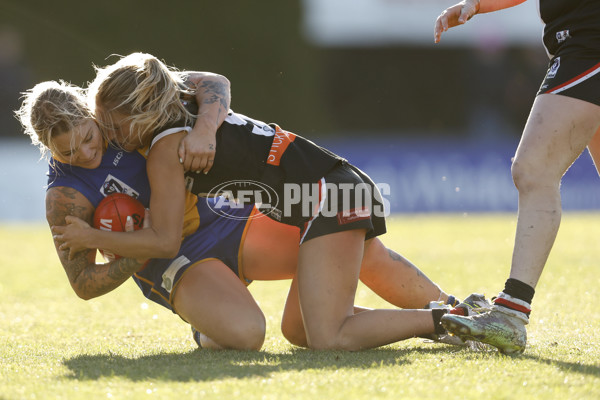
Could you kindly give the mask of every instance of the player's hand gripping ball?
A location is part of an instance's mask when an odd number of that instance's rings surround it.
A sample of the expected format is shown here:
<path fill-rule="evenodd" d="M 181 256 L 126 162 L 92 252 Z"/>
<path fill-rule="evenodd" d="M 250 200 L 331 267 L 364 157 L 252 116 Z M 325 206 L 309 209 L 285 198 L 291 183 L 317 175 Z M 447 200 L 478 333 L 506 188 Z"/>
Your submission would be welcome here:
<path fill-rule="evenodd" d="M 94 228 L 107 231 L 122 232 L 126 230 L 127 217 L 131 216 L 134 226 L 134 230 L 142 229 L 143 225 L 145 212 L 145 208 L 142 203 L 127 194 L 119 193 L 114 193 L 105 197 L 97 206 L 94 215 L 93 222 Z M 120 256 L 104 250 L 99 250 L 108 263 L 121 257 Z"/>

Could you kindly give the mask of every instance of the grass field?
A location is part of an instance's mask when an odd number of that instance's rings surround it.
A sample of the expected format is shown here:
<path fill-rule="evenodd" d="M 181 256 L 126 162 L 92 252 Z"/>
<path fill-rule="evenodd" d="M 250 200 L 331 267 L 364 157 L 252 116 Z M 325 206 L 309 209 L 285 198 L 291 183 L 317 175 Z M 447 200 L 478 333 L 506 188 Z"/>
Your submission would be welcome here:
<path fill-rule="evenodd" d="M 253 283 L 250 287 L 266 314 L 268 327 L 267 339 L 261 352 L 248 352 L 196 350 L 187 326 L 170 312 L 145 300 L 132 281 L 106 296 L 86 302 L 75 296 L 58 261 L 46 225 L 0 226 L 0 399 L 255 399 L 540 399 L 600 399 L 600 310 L 595 303 L 600 295 L 600 213 L 566 214 L 556 243 L 534 299 L 527 351 L 521 356 L 503 356 L 495 352 L 477 352 L 413 339 L 374 350 L 351 353 L 334 351 L 314 352 L 289 346 L 279 331 L 280 315 L 289 282 Z M 447 291 L 463 297 L 476 290 L 493 297 L 500 290 L 507 276 L 514 232 L 514 214 L 500 215 L 413 215 L 392 217 L 384 242 L 413 261 Z M 361 285 L 356 303 L 374 307 L 389 307 Z"/>

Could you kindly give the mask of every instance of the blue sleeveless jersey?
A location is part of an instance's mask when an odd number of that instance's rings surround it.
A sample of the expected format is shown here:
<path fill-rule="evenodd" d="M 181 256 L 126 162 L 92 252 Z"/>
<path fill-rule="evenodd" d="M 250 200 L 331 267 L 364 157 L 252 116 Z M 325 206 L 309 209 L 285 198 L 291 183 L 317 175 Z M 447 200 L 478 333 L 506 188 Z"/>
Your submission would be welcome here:
<path fill-rule="evenodd" d="M 151 259 L 144 268 L 136 273 L 132 277 L 147 298 L 173 311 L 171 304 L 174 292 L 178 282 L 188 268 L 198 265 L 205 261 L 214 260 L 222 261 L 226 265 L 247 284 L 251 281 L 244 279 L 241 262 L 241 252 L 245 233 L 248 226 L 249 217 L 253 211 L 253 206 L 223 209 L 223 204 L 218 207 L 220 211 L 225 213 L 229 218 L 215 212 L 215 205 L 220 198 L 197 198 L 193 210 L 194 214 L 193 218 L 199 220 L 199 227 L 183 239 L 178 255 L 172 259 Z M 149 207 L 150 187 L 146 171 L 146 158 L 141 152 L 128 152 L 108 146 L 99 167 L 95 169 L 87 169 L 64 164 L 53 160 L 48 175 L 48 188 L 65 186 L 76 189 L 90 201 L 95 208 L 105 196 L 116 192 L 125 193 L 139 200 L 145 207 Z"/>
<path fill-rule="evenodd" d="M 150 187 L 146 172 L 146 159 L 140 152 L 128 152 L 108 146 L 99 167 L 95 169 L 88 169 L 64 164 L 52 159 L 48 177 L 48 188 L 63 186 L 70 187 L 77 190 L 89 200 L 95 208 L 106 195 L 117 192 L 127 194 L 139 200 L 145 207 L 149 207 L 150 193 Z"/>

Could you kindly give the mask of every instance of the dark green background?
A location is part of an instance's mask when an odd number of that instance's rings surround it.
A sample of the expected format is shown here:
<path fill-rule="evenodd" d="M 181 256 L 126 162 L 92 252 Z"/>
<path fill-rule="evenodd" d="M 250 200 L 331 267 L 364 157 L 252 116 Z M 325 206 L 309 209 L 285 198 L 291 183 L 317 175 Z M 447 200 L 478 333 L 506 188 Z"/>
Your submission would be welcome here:
<path fill-rule="evenodd" d="M 0 0 L 0 53 L 12 44 L 13 57 L 0 57 L 1 111 L 0 136 L 20 136 L 20 130 L 11 113 L 19 104 L 19 93 L 44 80 L 61 79 L 83 86 L 94 77 L 92 64 L 103 65 L 117 61 L 111 54 L 123 55 L 135 51 L 149 52 L 180 69 L 212 71 L 226 75 L 232 82 L 232 109 L 267 122 L 277 122 L 287 129 L 310 137 L 338 134 L 393 134 L 410 136 L 437 135 L 471 136 L 483 131 L 499 131 L 501 135 L 517 135 L 526 118 L 528 110 L 544 71 L 546 60 L 540 48 L 504 48 L 499 51 L 482 52 L 468 48 L 433 46 L 413 47 L 402 46 L 350 48 L 319 48 L 307 41 L 302 32 L 302 4 L 301 0 L 159 1 L 80 1 Z M 498 123 L 490 128 L 490 120 Z"/>

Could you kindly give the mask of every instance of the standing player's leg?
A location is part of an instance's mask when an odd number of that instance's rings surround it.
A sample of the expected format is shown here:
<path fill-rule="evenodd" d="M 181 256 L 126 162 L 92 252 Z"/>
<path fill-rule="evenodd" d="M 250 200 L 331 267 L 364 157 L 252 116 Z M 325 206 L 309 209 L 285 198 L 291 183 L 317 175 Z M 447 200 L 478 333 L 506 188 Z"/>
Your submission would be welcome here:
<path fill-rule="evenodd" d="M 598 173 L 600 176 L 600 128 L 594 135 L 588 144 L 588 150 Z"/>
<path fill-rule="evenodd" d="M 554 242 L 560 222 L 561 214 L 560 182 L 564 174 L 570 166 L 579 156 L 588 144 L 600 125 L 600 107 L 578 99 L 557 95 L 543 94 L 536 98 L 515 157 L 512 169 L 513 180 L 519 192 L 519 209 L 511 272 L 509 276 L 535 288 Z"/>
<path fill-rule="evenodd" d="M 495 346 L 505 352 L 522 352 L 526 344 L 526 326 L 534 291 L 555 240 L 561 220 L 560 182 L 563 175 L 589 143 L 600 125 L 600 107 L 584 101 L 560 95 L 543 94 L 536 97 L 512 166 L 513 180 L 519 192 L 519 209 L 510 277 L 507 281 L 504 290 L 496 297 L 494 311 L 469 318 L 448 315 L 443 318 L 444 326 L 464 339 L 477 339 Z"/>

